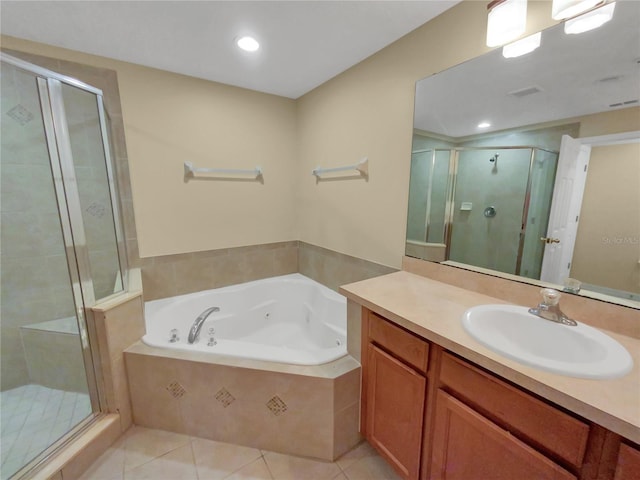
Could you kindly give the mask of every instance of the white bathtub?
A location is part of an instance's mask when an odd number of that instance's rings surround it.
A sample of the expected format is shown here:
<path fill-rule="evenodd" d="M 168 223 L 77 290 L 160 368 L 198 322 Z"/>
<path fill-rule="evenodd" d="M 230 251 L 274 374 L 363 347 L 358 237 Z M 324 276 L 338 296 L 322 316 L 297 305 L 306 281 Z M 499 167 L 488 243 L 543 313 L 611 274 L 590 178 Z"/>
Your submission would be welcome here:
<path fill-rule="evenodd" d="M 301 274 L 291 274 L 232 286 L 146 302 L 145 307 L 146 334 L 142 338 L 143 343 L 155 347 L 212 353 L 259 360 L 301 365 L 318 365 L 335 360 L 347 354 L 346 345 L 346 298 Z M 197 317 L 205 310 L 216 305 L 220 310 L 209 315 L 202 326 L 198 339 L 192 345 L 188 341 L 189 331 Z M 176 329 L 178 340 L 171 341 Z"/>

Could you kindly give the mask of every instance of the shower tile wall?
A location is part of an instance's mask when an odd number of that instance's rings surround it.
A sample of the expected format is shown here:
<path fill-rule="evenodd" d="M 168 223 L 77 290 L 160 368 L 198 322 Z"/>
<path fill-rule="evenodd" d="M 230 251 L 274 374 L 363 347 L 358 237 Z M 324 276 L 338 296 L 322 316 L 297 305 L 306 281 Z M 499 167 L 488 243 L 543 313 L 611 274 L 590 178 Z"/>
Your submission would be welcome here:
<path fill-rule="evenodd" d="M 531 155 L 531 148 L 505 150 L 470 150 L 460 152 L 455 192 L 455 201 L 450 244 L 450 260 L 514 274 L 516 269 L 524 203 Z M 494 207 L 497 213 L 492 217 L 485 216 L 483 212 L 487 207 Z M 500 157 L 493 162 L 489 160 L 498 151 Z M 472 205 L 469 210 L 461 208 L 464 203 Z"/>
<path fill-rule="evenodd" d="M 1 368 L 1 389 L 5 390 L 29 383 L 29 374 L 20 336 L 20 326 L 74 315 L 74 309 L 69 284 L 60 283 L 60 278 L 68 278 L 67 266 L 44 135 L 35 82 L 32 77 L 16 70 L 3 70 L 2 109 L 0 123 L 3 134 L 2 150 L 0 154 L 1 183 L 0 190 L 2 263 L 1 342 L 3 357 Z M 5 75 L 15 75 L 14 82 L 5 80 Z"/>

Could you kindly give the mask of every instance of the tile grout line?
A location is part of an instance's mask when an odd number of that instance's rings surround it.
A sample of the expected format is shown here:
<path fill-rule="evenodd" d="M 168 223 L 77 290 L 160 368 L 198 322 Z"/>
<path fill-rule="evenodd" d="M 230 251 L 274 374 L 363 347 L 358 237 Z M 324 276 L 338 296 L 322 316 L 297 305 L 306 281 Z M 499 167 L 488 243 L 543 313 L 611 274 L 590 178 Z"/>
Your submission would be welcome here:
<path fill-rule="evenodd" d="M 268 472 L 271 479 L 274 480 L 275 480 L 275 477 L 272 472 L 265 457 L 264 452 L 265 451 L 260 450 L 261 454 L 261 458 L 263 462 L 266 467 L 267 471 Z"/>
<path fill-rule="evenodd" d="M 194 468 L 197 480 L 200 480 L 200 476 L 197 462 L 196 461 L 195 453 L 193 445 L 194 441 L 196 437 L 189 436 L 189 446 L 190 448 L 192 461 Z"/>
<path fill-rule="evenodd" d="M 160 455 L 154 457 L 128 470 L 126 468 L 126 462 L 123 462 L 123 466 L 124 474 L 131 471 L 136 469 L 153 461 L 161 458 L 177 450 L 186 446 L 186 444 L 178 446 L 167 451 Z M 189 445 L 191 445 L 191 438 L 193 437 L 188 436 L 189 440 Z M 125 442 L 125 449 L 126 447 L 126 440 Z M 160 430 L 164 432 L 166 430 Z M 125 457 L 126 455 L 126 449 L 125 451 Z M 194 461 L 194 467 L 196 466 Z M 142 428 L 147 428 L 146 426 Z M 174 433 L 173 431 L 169 433 Z M 177 434 L 180 435 L 182 434 Z"/>

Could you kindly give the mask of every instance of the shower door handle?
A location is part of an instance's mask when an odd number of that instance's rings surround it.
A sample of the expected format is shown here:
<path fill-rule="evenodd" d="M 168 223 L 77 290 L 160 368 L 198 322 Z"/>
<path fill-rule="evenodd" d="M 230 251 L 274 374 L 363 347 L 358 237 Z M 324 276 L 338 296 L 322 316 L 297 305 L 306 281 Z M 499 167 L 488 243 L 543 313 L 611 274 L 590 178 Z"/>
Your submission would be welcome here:
<path fill-rule="evenodd" d="M 539 239 L 547 244 L 558 243 L 560 243 L 560 239 L 548 237 L 542 237 Z"/>

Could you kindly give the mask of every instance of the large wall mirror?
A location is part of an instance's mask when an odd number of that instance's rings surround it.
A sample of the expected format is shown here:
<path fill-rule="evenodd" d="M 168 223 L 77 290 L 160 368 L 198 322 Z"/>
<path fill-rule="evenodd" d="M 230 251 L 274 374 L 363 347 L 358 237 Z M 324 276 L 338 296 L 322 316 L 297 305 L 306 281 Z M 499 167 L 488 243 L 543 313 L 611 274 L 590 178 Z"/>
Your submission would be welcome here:
<path fill-rule="evenodd" d="M 543 31 L 539 49 L 517 58 L 505 58 L 500 48 L 467 62 L 417 82 L 409 195 L 406 255 L 491 273 L 537 284 L 552 284 L 558 288 L 640 308 L 640 1 L 618 1 L 613 19 L 599 28 L 579 34 L 565 34 L 563 23 Z"/>

